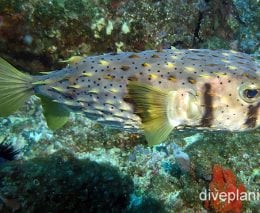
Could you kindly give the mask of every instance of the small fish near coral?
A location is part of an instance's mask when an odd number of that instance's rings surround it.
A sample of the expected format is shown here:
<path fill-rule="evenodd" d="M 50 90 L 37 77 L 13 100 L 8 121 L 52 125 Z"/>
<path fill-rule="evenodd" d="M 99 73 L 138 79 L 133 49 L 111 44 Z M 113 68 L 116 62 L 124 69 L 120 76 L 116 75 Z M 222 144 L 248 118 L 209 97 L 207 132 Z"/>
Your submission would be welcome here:
<path fill-rule="evenodd" d="M 67 122 L 70 110 L 84 113 L 89 118 L 103 124 L 134 132 L 144 132 L 149 145 L 158 144 L 167 139 L 172 130 L 189 127 L 213 130 L 219 130 L 242 131 L 257 128 L 260 124 L 260 79 L 259 64 L 250 56 L 244 53 L 225 50 L 191 49 L 167 49 L 159 51 L 150 50 L 137 53 L 127 52 L 78 58 L 77 61 L 63 69 L 35 76 L 20 72 L 3 59 L 0 59 L 0 116 L 7 116 L 14 112 L 32 95 L 36 95 L 40 97 L 43 105 L 45 118 L 49 127 L 54 130 L 60 128 Z"/>

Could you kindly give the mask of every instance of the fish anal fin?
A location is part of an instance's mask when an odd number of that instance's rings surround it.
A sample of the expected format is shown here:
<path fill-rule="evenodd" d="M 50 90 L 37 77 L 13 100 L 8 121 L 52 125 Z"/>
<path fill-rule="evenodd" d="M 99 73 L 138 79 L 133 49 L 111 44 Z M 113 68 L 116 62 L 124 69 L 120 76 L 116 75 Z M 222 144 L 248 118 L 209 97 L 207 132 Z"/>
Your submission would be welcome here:
<path fill-rule="evenodd" d="M 40 96 L 42 104 L 44 111 L 43 113 L 46 120 L 47 124 L 50 129 L 54 131 L 60 128 L 66 124 L 69 118 L 70 112 L 67 107 L 66 107 L 62 104 L 55 102 L 52 100 L 46 97 L 42 96 Z"/>
<path fill-rule="evenodd" d="M 141 118 L 142 122 L 142 128 L 146 137 L 146 139 L 149 145 L 153 145 L 158 144 L 164 141 L 168 136 L 174 128 L 169 122 L 167 116 L 167 107 L 168 91 L 164 91 L 146 84 L 141 83 L 137 82 L 129 82 L 128 87 L 127 85 L 128 90 L 128 94 L 125 100 L 133 104 L 134 108 L 134 112 Z"/>

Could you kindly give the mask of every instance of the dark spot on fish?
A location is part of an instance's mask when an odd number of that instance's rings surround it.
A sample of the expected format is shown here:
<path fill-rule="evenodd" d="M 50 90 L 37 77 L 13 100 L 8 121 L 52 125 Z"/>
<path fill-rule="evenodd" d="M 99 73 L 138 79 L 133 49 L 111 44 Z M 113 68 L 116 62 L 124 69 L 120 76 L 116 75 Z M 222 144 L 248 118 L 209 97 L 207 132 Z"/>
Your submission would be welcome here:
<path fill-rule="evenodd" d="M 260 104 L 259 102 L 256 106 L 250 105 L 248 108 L 247 116 L 247 120 L 245 122 L 245 126 L 246 124 L 248 128 L 254 128 L 256 125 L 257 120 L 257 116 L 260 105 Z"/>
<path fill-rule="evenodd" d="M 133 54 L 128 57 L 130 58 L 140 58 L 140 56 L 136 54 Z"/>
<path fill-rule="evenodd" d="M 171 75 L 168 77 L 168 79 L 169 81 L 176 82 L 177 80 L 175 76 Z"/>
<path fill-rule="evenodd" d="M 114 52 L 109 54 L 112 56 L 117 55 L 119 54 L 115 52 Z"/>
<path fill-rule="evenodd" d="M 194 84 L 196 83 L 196 80 L 194 78 L 190 77 L 187 78 L 187 79 L 189 83 Z"/>
<path fill-rule="evenodd" d="M 129 79 L 127 80 L 132 81 L 137 81 L 139 79 L 135 76 L 131 76 L 127 78 Z"/>
<path fill-rule="evenodd" d="M 159 58 L 161 57 L 155 54 L 154 54 L 150 57 L 153 58 Z"/>
<path fill-rule="evenodd" d="M 126 71 L 130 69 L 131 68 L 127 65 L 122 65 L 120 68 L 121 70 Z"/>
<path fill-rule="evenodd" d="M 200 50 L 191 49 L 190 51 L 196 53 L 200 53 Z"/>
<path fill-rule="evenodd" d="M 207 84 L 204 84 L 204 97 L 203 95 L 205 111 L 203 116 L 201 120 L 201 126 L 206 127 L 210 127 L 212 125 L 213 117 L 213 101 L 211 93 L 211 85 L 209 83 L 205 83 Z"/>

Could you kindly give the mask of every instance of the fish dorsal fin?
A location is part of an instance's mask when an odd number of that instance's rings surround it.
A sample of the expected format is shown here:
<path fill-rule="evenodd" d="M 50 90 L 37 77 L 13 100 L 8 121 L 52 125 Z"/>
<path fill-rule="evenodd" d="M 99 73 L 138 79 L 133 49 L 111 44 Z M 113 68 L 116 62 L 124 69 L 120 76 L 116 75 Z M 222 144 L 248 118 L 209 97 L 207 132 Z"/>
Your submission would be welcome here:
<path fill-rule="evenodd" d="M 144 132 L 146 139 L 149 145 L 155 145 L 160 143 L 164 141 L 168 136 L 174 128 L 169 122 L 167 116 L 167 107 L 168 91 L 164 91 L 142 83 L 136 82 L 130 82 L 127 87 L 128 89 L 128 95 L 125 100 L 134 104 L 134 112 L 141 118 L 142 122 L 142 128 Z"/>
<path fill-rule="evenodd" d="M 70 113 L 70 112 L 67 107 L 66 107 L 62 104 L 55 102 L 52 100 L 46 97 L 42 96 L 40 96 L 42 104 L 44 111 L 43 113 L 46 120 L 47 124 L 50 129 L 55 131 L 63 126 L 67 123 Z"/>

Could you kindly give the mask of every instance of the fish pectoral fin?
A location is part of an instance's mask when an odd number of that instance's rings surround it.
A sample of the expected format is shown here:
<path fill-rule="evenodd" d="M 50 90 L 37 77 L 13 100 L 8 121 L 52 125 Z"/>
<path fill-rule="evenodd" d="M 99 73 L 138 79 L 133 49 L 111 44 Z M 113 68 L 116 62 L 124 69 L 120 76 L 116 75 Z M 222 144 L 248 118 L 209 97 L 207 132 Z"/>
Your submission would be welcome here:
<path fill-rule="evenodd" d="M 142 128 L 144 132 L 146 139 L 149 145 L 155 145 L 160 143 L 167 139 L 168 135 L 172 132 L 173 128 L 169 122 L 167 116 L 167 100 L 168 92 L 153 87 L 142 83 L 136 82 L 130 82 L 127 87 L 128 89 L 128 95 L 125 100 L 133 104 L 134 106 L 134 112 L 141 118 L 142 122 Z"/>
<path fill-rule="evenodd" d="M 158 119 L 148 123 L 143 126 L 145 136 L 149 146 L 152 146 L 161 143 L 166 140 L 170 133 L 171 133 L 173 129 L 174 128 L 167 123 L 169 122 L 166 122 L 162 119 Z M 147 127 L 144 126 L 148 125 L 147 126 Z"/>
<path fill-rule="evenodd" d="M 46 120 L 47 124 L 50 129 L 54 131 L 60 128 L 66 124 L 69 118 L 70 113 L 69 109 L 62 104 L 55 102 L 52 100 L 46 97 L 42 96 L 40 96 L 42 105 L 44 110 L 43 113 Z"/>

